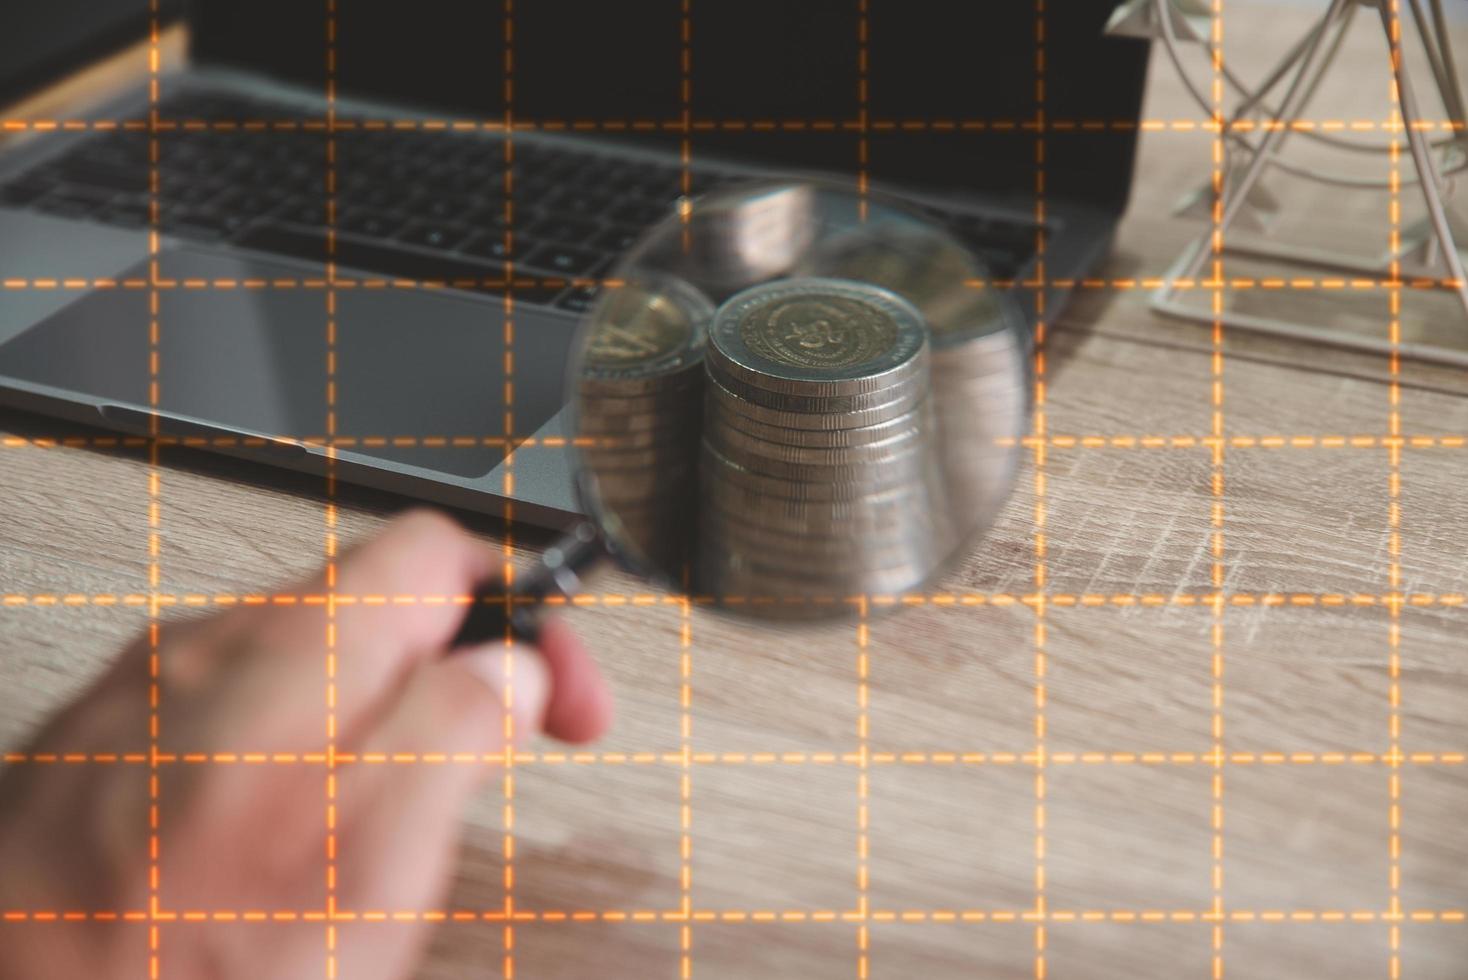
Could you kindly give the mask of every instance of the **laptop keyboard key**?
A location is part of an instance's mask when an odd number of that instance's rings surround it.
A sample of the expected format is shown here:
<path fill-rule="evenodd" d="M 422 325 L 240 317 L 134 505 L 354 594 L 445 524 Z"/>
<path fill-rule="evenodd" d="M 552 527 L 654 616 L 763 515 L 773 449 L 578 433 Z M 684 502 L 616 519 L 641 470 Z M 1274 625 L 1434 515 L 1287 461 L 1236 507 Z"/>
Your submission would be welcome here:
<path fill-rule="evenodd" d="M 673 213 L 671 206 L 667 208 L 633 202 L 629 202 L 618 206 L 611 210 L 610 215 L 611 219 L 623 224 L 635 226 L 640 228 L 648 226 Z"/>
<path fill-rule="evenodd" d="M 341 267 L 418 280 L 500 280 L 506 262 L 525 263 L 532 270 L 514 290 L 517 302 L 551 303 L 572 312 L 585 309 L 598 293 L 594 288 L 532 287 L 529 280 L 592 277 L 634 242 L 640 229 L 668 215 L 682 188 L 681 167 L 622 159 L 532 139 L 514 142 L 512 160 L 505 142 L 465 134 L 407 132 L 342 134 L 338 138 L 336 260 Z M 196 239 L 231 240 L 262 251 L 324 263 L 327 259 L 325 140 L 312 134 L 267 139 L 259 134 L 209 129 L 163 134 L 115 130 L 86 137 L 70 152 L 0 189 L 0 201 L 135 229 L 149 225 L 149 145 L 159 139 L 161 227 L 173 234 Z M 306 107 L 210 93 L 183 92 L 166 101 L 161 114 L 173 119 L 293 119 L 309 111 Z"/>
<path fill-rule="evenodd" d="M 211 241 L 231 236 L 239 232 L 249 224 L 250 219 L 242 215 L 220 213 L 210 210 L 181 208 L 165 211 L 159 224 L 165 232 L 189 239 Z"/>
<path fill-rule="evenodd" d="M 468 284 L 481 289 L 485 280 L 497 281 L 503 278 L 502 270 L 490 264 L 402 250 L 345 238 L 337 238 L 334 258 L 339 268 L 355 268 L 371 274 L 422 281 Z M 321 263 L 327 260 L 328 247 L 326 234 L 264 224 L 246 231 L 235 244 L 246 247 Z"/>
<path fill-rule="evenodd" d="M 68 164 L 57 169 L 57 175 L 67 182 L 123 193 L 148 193 L 150 177 L 148 170 L 114 169 L 85 164 Z"/>
<path fill-rule="evenodd" d="M 440 197 L 419 198 L 414 204 L 413 214 L 439 222 L 449 222 L 457 219 L 472 206 L 471 200 L 463 198 L 438 196 Z"/>
<path fill-rule="evenodd" d="M 452 250 L 466 241 L 471 236 L 471 229 L 464 226 L 433 222 L 415 222 L 407 227 L 398 237 L 403 242 L 434 250 L 447 251 Z"/>
<path fill-rule="evenodd" d="M 602 253 L 560 245 L 546 245 L 527 255 L 525 264 L 561 275 L 570 276 L 588 275 L 604 260 Z"/>
<path fill-rule="evenodd" d="M 607 251 L 620 254 L 630 248 L 637 240 L 639 233 L 637 229 L 621 226 L 614 226 L 602 232 L 592 240 L 592 245 Z"/>
<path fill-rule="evenodd" d="M 55 192 L 44 198 L 36 205 L 40 210 L 62 217 L 85 217 L 98 213 L 116 196 L 114 192 L 81 187 L 72 187 L 64 190 Z"/>
<path fill-rule="evenodd" d="M 613 198 L 598 193 L 574 189 L 567 189 L 556 195 L 547 202 L 547 206 L 554 211 L 570 215 L 598 215 L 604 212 L 615 203 Z"/>
<path fill-rule="evenodd" d="M 504 231 L 492 231 L 477 235 L 461 248 L 463 253 L 496 262 L 502 263 L 524 252 L 529 245 L 520 236 L 516 235 L 512 246 L 507 246 Z"/>
<path fill-rule="evenodd" d="M 561 294 L 555 303 L 557 307 L 572 313 L 581 314 L 589 310 L 601 292 L 600 287 L 583 285 L 572 287 Z"/>
<path fill-rule="evenodd" d="M 596 222 L 581 218 L 552 215 L 530 227 L 527 233 L 537 238 L 555 242 L 580 244 L 590 241 L 597 233 L 599 226 Z"/>
<path fill-rule="evenodd" d="M 112 205 L 101 212 L 96 216 L 103 222 L 125 228 L 135 229 L 147 226 L 150 222 L 150 208 L 148 204 L 143 202 L 126 202 Z"/>
<path fill-rule="evenodd" d="M 280 221 L 310 227 L 325 227 L 327 220 L 326 202 L 322 199 L 289 198 L 271 216 Z"/>
<path fill-rule="evenodd" d="M 342 216 L 336 228 L 341 232 L 360 235 L 371 238 L 384 238 L 392 236 L 407 224 L 407 220 L 404 216 L 374 209 L 352 209 Z"/>
<path fill-rule="evenodd" d="M 54 186 L 50 181 L 33 178 L 25 178 L 19 181 L 0 187 L 0 204 L 9 205 L 25 205 L 33 202 L 44 195 Z"/>

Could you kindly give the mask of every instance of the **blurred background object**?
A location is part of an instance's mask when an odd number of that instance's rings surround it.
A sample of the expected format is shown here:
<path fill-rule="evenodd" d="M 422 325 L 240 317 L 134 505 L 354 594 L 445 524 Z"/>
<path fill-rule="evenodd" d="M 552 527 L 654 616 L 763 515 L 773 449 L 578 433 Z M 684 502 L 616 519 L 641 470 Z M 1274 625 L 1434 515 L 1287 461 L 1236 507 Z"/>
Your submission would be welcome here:
<path fill-rule="evenodd" d="M 1106 30 L 1117 36 L 1147 36 L 1159 41 L 1188 94 L 1206 116 L 1217 120 L 1223 152 L 1208 180 L 1178 205 L 1178 215 L 1207 219 L 1213 226 L 1199 236 L 1170 269 L 1154 297 L 1154 310 L 1207 323 L 1220 316 L 1227 325 L 1356 347 L 1387 350 L 1468 365 L 1468 276 L 1464 270 L 1464 239 L 1468 224 L 1450 210 L 1454 179 L 1468 170 L 1468 134 L 1462 80 L 1453 51 L 1444 0 L 1409 0 L 1405 6 L 1383 0 L 1330 0 L 1323 12 L 1258 82 L 1250 82 L 1229 66 L 1210 8 L 1194 0 L 1129 0 L 1115 10 Z M 1298 322 L 1229 310 L 1220 313 L 1187 302 L 1183 291 L 1227 252 L 1309 269 L 1341 271 L 1398 281 L 1407 276 L 1456 295 L 1462 320 L 1455 345 L 1408 344 L 1336 331 L 1328 324 Z M 1420 216 L 1402 228 L 1395 222 L 1386 254 L 1368 258 L 1344 253 L 1327 244 L 1284 242 L 1270 234 L 1283 200 L 1260 183 L 1266 175 L 1280 173 L 1353 192 L 1390 194 L 1394 216 L 1398 199 L 1409 193 L 1420 202 Z M 1323 86 L 1360 83 L 1331 72 L 1343 44 L 1353 29 L 1378 31 L 1393 85 L 1389 121 L 1383 126 L 1388 136 L 1326 131 L 1306 115 Z M 1308 162 L 1282 152 L 1293 136 L 1333 152 L 1330 163 Z M 1202 49 L 1204 66 L 1189 64 L 1186 47 Z M 1364 7 L 1372 11 L 1359 26 L 1356 17 Z"/>

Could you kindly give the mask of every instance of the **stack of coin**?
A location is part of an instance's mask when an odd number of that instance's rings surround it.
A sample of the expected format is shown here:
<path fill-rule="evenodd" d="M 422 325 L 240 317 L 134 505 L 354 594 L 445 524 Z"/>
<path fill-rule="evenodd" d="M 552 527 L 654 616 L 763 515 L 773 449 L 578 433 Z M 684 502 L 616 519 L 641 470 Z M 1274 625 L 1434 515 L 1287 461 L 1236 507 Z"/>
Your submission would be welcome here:
<path fill-rule="evenodd" d="M 678 579 L 691 552 L 698 449 L 704 388 L 703 355 L 713 304 L 692 286 L 671 277 L 632 281 L 606 292 L 585 326 L 585 352 L 578 382 L 577 427 L 585 473 L 583 490 L 617 540 L 651 569 Z"/>
<path fill-rule="evenodd" d="M 807 599 L 905 591 L 922 583 L 948 553 L 946 499 L 932 439 L 927 328 L 911 304 L 881 287 L 838 279 L 804 278 L 763 283 L 732 296 L 715 314 L 706 356 L 707 391 L 701 461 L 701 509 L 696 580 L 699 589 L 729 601 L 793 599 L 792 612 Z"/>
<path fill-rule="evenodd" d="M 787 273 L 803 259 L 815 239 L 819 223 L 815 216 L 816 192 L 810 184 L 749 184 L 736 192 L 722 191 L 694 200 L 683 224 L 670 227 L 665 238 L 655 243 L 648 260 L 668 268 L 718 301 L 746 287 Z"/>
<path fill-rule="evenodd" d="M 1031 398 L 1030 331 L 1011 290 L 996 286 L 974 254 L 942 230 L 915 224 L 876 235 L 865 229 L 832 240 L 808 256 L 801 269 L 812 274 L 851 278 L 880 285 L 909 300 L 924 316 L 932 335 L 931 367 L 933 404 L 943 470 L 957 530 L 963 537 L 987 528 L 1010 493 L 1020 461 L 1019 443 L 1028 429 Z"/>

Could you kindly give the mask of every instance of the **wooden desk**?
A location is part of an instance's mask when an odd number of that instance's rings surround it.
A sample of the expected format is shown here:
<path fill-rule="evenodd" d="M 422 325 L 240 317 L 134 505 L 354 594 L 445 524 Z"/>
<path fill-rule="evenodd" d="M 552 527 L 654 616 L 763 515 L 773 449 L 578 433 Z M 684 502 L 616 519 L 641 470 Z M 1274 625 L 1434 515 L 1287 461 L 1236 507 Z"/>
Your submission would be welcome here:
<path fill-rule="evenodd" d="M 1050 978 L 1210 976 L 1216 951 L 1227 977 L 1379 977 L 1461 977 L 1468 968 L 1468 648 L 1462 599 L 1468 591 L 1468 377 L 1461 372 L 1326 351 L 1229 332 L 1217 349 L 1208 330 L 1161 321 L 1147 313 L 1141 280 L 1158 275 L 1196 229 L 1162 216 L 1207 171 L 1211 139 L 1158 61 L 1133 206 L 1111 257 L 1049 336 L 1044 448 L 983 548 L 936 593 L 851 623 L 786 634 L 686 610 L 616 574 L 569 616 L 599 653 L 620 701 L 616 732 L 585 755 L 544 743 L 516 763 L 509 806 L 496 780 L 471 809 L 461 869 L 444 910 L 467 918 L 440 927 L 423 978 L 496 975 L 506 951 L 503 821 L 514 810 L 513 962 L 516 977 L 677 977 L 685 953 L 694 977 L 891 977 L 1033 977 L 1040 951 Z M 64 432 L 46 419 L 1 415 L 4 506 L 0 510 L 0 745 L 13 746 L 146 621 L 144 607 L 102 598 L 146 595 L 149 466 L 139 452 L 47 447 L 37 440 Z M 290 580 L 321 561 L 324 533 L 322 484 L 168 450 L 160 474 L 162 592 L 203 607 Z M 1234 282 L 1230 303 L 1289 307 L 1386 333 L 1394 291 L 1384 288 L 1275 287 Z M 1387 200 L 1298 190 L 1308 224 L 1375 250 L 1388 240 Z M 1315 114 L 1319 119 L 1385 119 L 1387 86 L 1377 37 L 1364 33 L 1343 55 L 1357 88 Z M 1244 72 L 1256 74 L 1302 17 L 1229 3 L 1228 56 Z M 400 502 L 342 489 L 341 529 L 348 539 L 370 534 Z M 1400 291 L 1406 334 L 1436 314 L 1422 291 Z M 1406 439 L 1398 456 L 1388 447 L 1394 414 Z M 537 546 L 545 537 L 520 528 L 517 543 Z"/>

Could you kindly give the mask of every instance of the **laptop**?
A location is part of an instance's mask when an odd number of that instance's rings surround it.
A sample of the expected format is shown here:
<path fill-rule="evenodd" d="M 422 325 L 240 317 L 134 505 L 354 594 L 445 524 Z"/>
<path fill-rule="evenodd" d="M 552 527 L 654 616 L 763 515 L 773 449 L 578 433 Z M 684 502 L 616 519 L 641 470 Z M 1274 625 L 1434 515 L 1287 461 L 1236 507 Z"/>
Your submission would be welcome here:
<path fill-rule="evenodd" d="M 134 435 L 156 435 L 289 468 L 477 510 L 558 527 L 577 514 L 566 437 L 564 373 L 577 316 L 597 297 L 596 281 L 641 232 L 678 208 L 687 177 L 692 195 L 750 176 L 859 176 L 943 221 L 987 260 L 995 278 L 1022 281 L 1036 274 L 1037 154 L 1043 137 L 1046 281 L 1080 279 L 1103 254 L 1128 198 L 1147 56 L 1146 43 L 1102 36 L 1111 4 L 1094 0 L 1049 0 L 1045 11 L 1043 101 L 1037 81 L 1037 15 L 1030 0 L 977 4 L 916 0 L 860 8 L 851 0 L 652 0 L 634 5 L 568 0 L 528 0 L 513 7 L 460 0 L 336 4 L 334 70 L 328 70 L 327 4 L 287 0 L 196 0 L 188 7 L 189 63 L 161 66 L 156 94 L 143 85 L 67 111 L 86 126 L 36 127 L 0 153 L 0 403 Z M 38 36 L 80 42 L 128 10 L 145 17 L 142 0 L 87 0 L 96 20 L 63 4 L 27 0 L 26 20 Z M 328 282 L 328 200 L 335 201 L 336 279 Z M 0 38 L 0 77 L 20 61 Z M 1057 313 L 1066 291 L 1049 285 L 1047 310 Z M 161 238 L 150 252 L 154 192 Z M 1032 310 L 1035 288 L 1015 289 Z"/>

